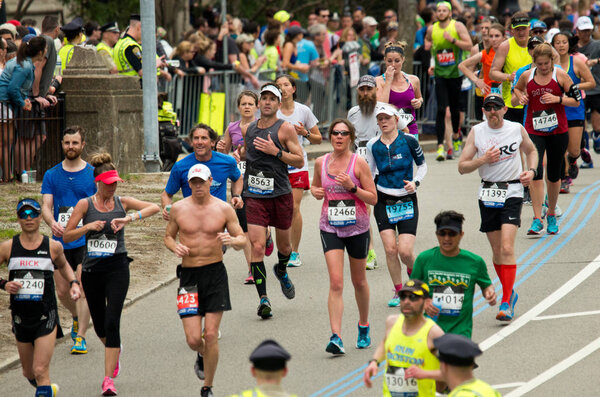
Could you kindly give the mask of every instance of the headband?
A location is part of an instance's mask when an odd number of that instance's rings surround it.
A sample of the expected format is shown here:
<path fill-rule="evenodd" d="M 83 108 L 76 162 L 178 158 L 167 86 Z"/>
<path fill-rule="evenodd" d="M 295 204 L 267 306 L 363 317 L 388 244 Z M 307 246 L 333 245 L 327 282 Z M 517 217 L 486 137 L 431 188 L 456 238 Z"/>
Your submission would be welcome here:
<path fill-rule="evenodd" d="M 401 47 L 392 45 L 392 46 L 385 48 L 384 54 L 386 55 L 390 52 L 397 52 L 401 54 L 402 55 L 404 55 L 404 49 Z"/>
<path fill-rule="evenodd" d="M 451 11 L 452 9 L 451 3 L 447 1 L 441 1 L 436 4 L 436 10 L 440 5 L 445 6 Z"/>

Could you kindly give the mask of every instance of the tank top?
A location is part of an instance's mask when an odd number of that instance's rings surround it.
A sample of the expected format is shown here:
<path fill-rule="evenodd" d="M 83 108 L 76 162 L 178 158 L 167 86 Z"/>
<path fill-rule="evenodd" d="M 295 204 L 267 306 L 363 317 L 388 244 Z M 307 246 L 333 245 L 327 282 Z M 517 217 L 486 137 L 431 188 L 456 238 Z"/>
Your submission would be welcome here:
<path fill-rule="evenodd" d="M 546 92 L 558 96 L 563 95 L 563 90 L 556 79 L 557 69 L 558 68 L 554 67 L 551 80 L 547 85 L 539 85 L 535 80 L 536 68 L 532 68 L 527 85 L 527 94 L 529 98 L 526 115 L 525 128 L 529 134 L 538 135 L 554 135 L 568 132 L 568 124 L 565 112 L 565 106 L 559 103 L 553 104 L 545 104 L 541 103 L 541 98 Z"/>
<path fill-rule="evenodd" d="M 228 129 L 229 133 L 232 143 L 232 149 L 235 150 L 238 146 L 243 145 L 244 140 L 240 126 L 241 120 L 236 121 L 232 122 L 228 125 Z"/>
<path fill-rule="evenodd" d="M 457 46 L 446 40 L 443 36 L 444 31 L 448 31 L 451 36 L 457 40 L 461 40 L 456 30 L 456 20 L 451 20 L 447 27 L 443 29 L 439 26 L 439 22 L 434 22 L 432 30 L 432 44 L 431 53 L 435 61 L 434 73 L 436 77 L 449 78 L 456 78 L 462 76 L 462 74 L 458 68 L 458 65 L 462 59 L 462 50 Z"/>
<path fill-rule="evenodd" d="M 9 281 L 20 281 L 23 285 L 17 294 L 10 294 L 10 308 L 13 314 L 20 317 L 23 322 L 32 322 L 39 321 L 41 317 L 57 307 L 55 295 L 55 289 L 53 276 L 54 268 L 50 251 L 50 241 L 48 236 L 43 236 L 42 242 L 36 249 L 30 250 L 24 248 L 20 241 L 20 233 L 12 238 L 11 255 L 8 262 Z"/>
<path fill-rule="evenodd" d="M 410 133 L 414 135 L 418 134 L 418 127 L 416 121 L 415 111 L 411 104 L 411 100 L 415 98 L 414 88 L 403 72 L 402 74 L 408 84 L 408 88 L 406 90 L 401 92 L 390 89 L 389 99 L 389 103 L 393 105 L 398 109 L 399 117 L 405 119 Z M 385 72 L 382 77 L 385 82 Z"/>
<path fill-rule="evenodd" d="M 509 44 L 509 49 L 505 59 L 503 70 L 504 73 L 511 74 L 522 67 L 532 63 L 532 59 L 528 52 L 527 46 L 523 47 L 518 45 L 513 37 L 508 40 Z M 512 81 L 504 81 L 502 84 L 502 95 L 505 103 L 510 108 L 522 109 L 523 105 L 513 106 L 511 104 L 511 99 L 512 93 L 511 91 Z"/>
<path fill-rule="evenodd" d="M 489 74 L 493 61 L 495 54 L 495 50 L 491 47 L 487 50 L 482 50 L 481 53 L 482 56 L 481 61 L 481 72 L 483 80 L 486 84 L 493 88 L 497 87 L 501 84 L 499 82 L 490 79 Z M 478 88 L 476 88 L 476 95 L 483 96 L 481 90 Z"/>
<path fill-rule="evenodd" d="M 579 107 L 571 107 L 565 106 L 565 111 L 567 120 L 585 120 L 585 101 L 581 99 Z M 572 79 L 574 84 L 579 84 L 582 79 L 575 74 L 573 59 L 573 55 L 570 55 L 569 60 L 569 65 L 567 73 Z"/>
<path fill-rule="evenodd" d="M 103 229 L 99 231 L 91 231 L 86 234 L 86 254 L 83 261 L 82 269 L 86 271 L 96 270 L 100 270 L 100 266 L 112 262 L 110 259 L 116 255 L 127 253 L 124 238 L 124 227 L 115 234 L 112 229 L 110 224 L 113 219 L 125 217 L 126 213 L 118 196 L 114 196 L 114 207 L 112 211 L 106 212 L 98 211 L 95 207 L 92 197 L 87 197 L 88 207 L 87 212 L 83 218 L 83 225 L 99 220 L 106 222 Z"/>
<path fill-rule="evenodd" d="M 355 195 L 336 183 L 334 175 L 330 175 L 327 170 L 331 154 L 327 154 L 324 159 L 321 169 L 321 181 L 325 194 L 319 225 L 321 231 L 335 233 L 338 237 L 343 238 L 358 235 L 365 232 L 369 229 L 370 219 L 365 203 Z M 346 172 L 357 187 L 361 187 L 360 181 L 355 174 L 355 167 L 358 156 L 354 153 L 350 159 Z"/>
<path fill-rule="evenodd" d="M 403 333 L 402 328 L 405 316 L 399 315 L 398 319 L 392 328 L 385 342 L 386 366 L 383 383 L 383 395 L 387 397 L 395 396 L 412 397 L 435 397 L 435 380 L 429 379 L 416 380 L 413 378 L 404 380 L 404 371 L 413 364 L 425 370 L 436 370 L 440 368 L 439 360 L 429 349 L 427 343 L 429 331 L 436 324 L 430 319 L 426 319 L 426 323 L 414 335 L 408 336 Z"/>
<path fill-rule="evenodd" d="M 260 119 L 249 125 L 246 134 L 246 171 L 244 174 L 244 196 L 254 198 L 272 198 L 291 193 L 291 185 L 288 176 L 287 164 L 276 157 L 262 152 L 256 149 L 254 143 L 255 138 L 258 137 L 265 139 L 270 135 L 277 148 L 285 151 L 278 137 L 278 132 L 284 120 L 279 119 L 271 126 L 265 129 L 257 127 Z"/>

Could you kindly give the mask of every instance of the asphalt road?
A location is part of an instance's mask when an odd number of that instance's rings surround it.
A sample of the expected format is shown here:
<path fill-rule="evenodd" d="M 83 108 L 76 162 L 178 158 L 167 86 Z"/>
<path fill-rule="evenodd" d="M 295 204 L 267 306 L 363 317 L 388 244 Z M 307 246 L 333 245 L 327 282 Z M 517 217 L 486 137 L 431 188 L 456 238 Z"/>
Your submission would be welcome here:
<path fill-rule="evenodd" d="M 480 292 L 474 301 L 475 310 L 473 338 L 485 351 L 475 375 L 494 385 L 506 396 L 588 396 L 599 395 L 597 373 L 600 363 L 599 347 L 600 311 L 597 288 L 600 277 L 600 248 L 597 237 L 600 230 L 600 220 L 596 214 L 600 203 L 600 171 L 582 170 L 570 194 L 560 196 L 559 202 L 565 214 L 560 219 L 561 233 L 555 236 L 529 238 L 524 234 L 531 221 L 531 207 L 523 208 L 523 225 L 518 234 L 516 247 L 518 266 L 516 288 L 520 296 L 516 309 L 516 317 L 510 325 L 501 325 L 495 319 L 497 308 L 483 305 Z M 289 301 L 283 296 L 274 277 L 268 279 L 268 290 L 273 306 L 274 318 L 264 321 L 255 315 L 258 300 L 254 286 L 242 285 L 247 270 L 241 252 L 227 251 L 225 262 L 228 268 L 233 310 L 225 314 L 221 328 L 220 359 L 214 386 L 215 396 L 231 395 L 252 385 L 248 356 L 257 344 L 265 338 L 277 339 L 292 355 L 284 385 L 289 391 L 305 396 L 381 395 L 381 376 L 376 379 L 374 389 L 368 390 L 362 384 L 362 372 L 374 349 L 360 350 L 354 349 L 357 333 L 357 312 L 348 271 L 344 294 L 346 306 L 342 334 L 347 353 L 344 357 L 333 357 L 324 351 L 330 335 L 327 307 L 328 279 L 318 232 L 318 220 L 321 204 L 308 195 L 303 200 L 304 234 L 300 251 L 304 266 L 289 271 L 296 288 L 296 299 Z M 194 353 L 188 349 L 175 305 L 176 284 L 170 284 L 136 303 L 125 311 L 121 324 L 124 349 L 122 360 L 123 371 L 115 382 L 120 396 L 198 396 L 201 383 L 193 373 Z M 477 174 L 461 176 L 457 173 L 457 160 L 438 163 L 428 154 L 429 172 L 419 190 L 420 218 L 416 254 L 435 245 L 433 218 L 441 209 L 453 209 L 464 213 L 467 219 L 462 247 L 483 256 L 488 264 L 488 270 L 499 292 L 499 285 L 491 261 L 491 252 L 485 236 L 478 231 L 479 216 L 476 198 L 478 182 Z M 91 329 L 88 336 L 89 355 L 69 356 L 70 340 L 58 344 L 52 362 L 50 378 L 61 386 L 60 396 L 99 396 L 103 373 L 103 349 Z M 385 304 L 393 292 L 380 239 L 376 234 L 375 245 L 379 260 L 379 269 L 367 272 L 371 289 L 370 320 L 374 345 L 382 339 L 386 315 L 398 312 Z M 0 375 L 1 396 L 28 396 L 34 393 L 17 368 Z M 266 262 L 269 269 L 276 260 L 274 253 Z M 163 264 L 174 269 L 177 261 L 174 256 L 172 262 Z"/>

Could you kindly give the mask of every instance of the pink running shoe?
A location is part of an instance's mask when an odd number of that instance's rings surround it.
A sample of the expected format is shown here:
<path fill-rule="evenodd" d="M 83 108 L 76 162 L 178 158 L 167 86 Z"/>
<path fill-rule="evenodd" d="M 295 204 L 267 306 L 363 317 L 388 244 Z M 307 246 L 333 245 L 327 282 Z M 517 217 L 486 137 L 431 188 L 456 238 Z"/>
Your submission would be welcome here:
<path fill-rule="evenodd" d="M 120 356 L 123 349 L 122 345 L 121 344 L 120 349 L 117 364 L 113 373 L 112 379 L 116 378 L 119 375 L 121 371 Z M 116 396 L 116 393 L 115 394 Z"/>
<path fill-rule="evenodd" d="M 267 236 L 265 254 L 266 256 L 270 256 L 272 253 L 274 249 L 273 239 L 269 230 L 267 230 Z"/>
<path fill-rule="evenodd" d="M 116 396 L 117 392 L 113 381 L 114 380 L 109 377 L 105 377 L 102 383 L 102 395 L 105 396 Z"/>

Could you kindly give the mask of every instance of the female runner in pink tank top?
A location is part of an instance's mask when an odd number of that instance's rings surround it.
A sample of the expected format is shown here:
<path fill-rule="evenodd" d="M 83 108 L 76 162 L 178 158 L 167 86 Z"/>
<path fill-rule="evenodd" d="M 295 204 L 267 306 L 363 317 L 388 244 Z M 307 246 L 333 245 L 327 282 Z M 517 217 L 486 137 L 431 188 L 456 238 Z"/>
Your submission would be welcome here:
<path fill-rule="evenodd" d="M 366 277 L 366 260 L 368 251 L 370 218 L 365 204 L 375 205 L 377 201 L 375 185 L 366 161 L 361 157 L 350 152 L 355 138 L 355 129 L 347 119 L 335 119 L 329 129 L 330 140 L 333 147 L 333 152 L 317 159 L 315 163 L 311 192 L 316 199 L 324 201 L 322 208 L 319 228 L 330 280 L 328 307 L 332 335 L 326 348 L 327 352 L 334 354 L 344 354 L 345 350 L 341 339 L 341 330 L 343 307 L 343 292 L 344 248 L 348 252 L 351 276 L 359 313 L 357 348 L 366 348 L 370 346 L 370 329 L 368 321 L 369 297 L 369 288 Z"/>

